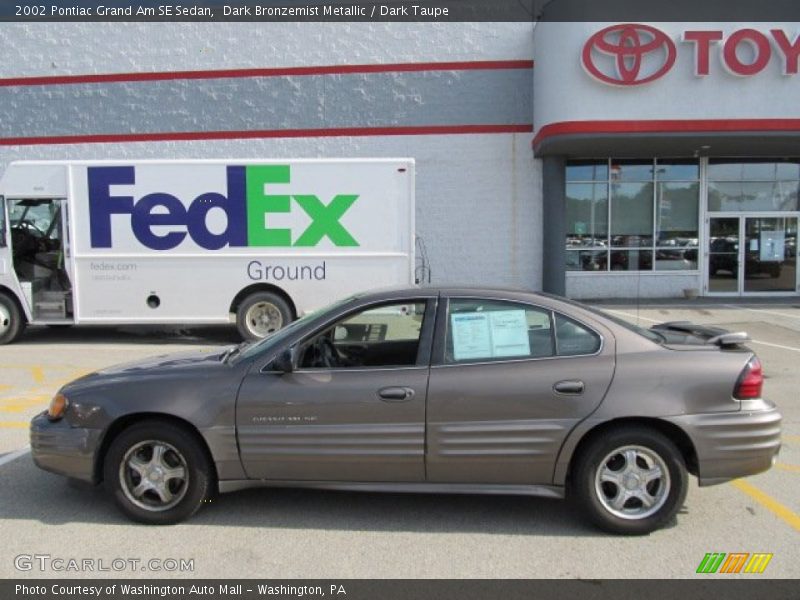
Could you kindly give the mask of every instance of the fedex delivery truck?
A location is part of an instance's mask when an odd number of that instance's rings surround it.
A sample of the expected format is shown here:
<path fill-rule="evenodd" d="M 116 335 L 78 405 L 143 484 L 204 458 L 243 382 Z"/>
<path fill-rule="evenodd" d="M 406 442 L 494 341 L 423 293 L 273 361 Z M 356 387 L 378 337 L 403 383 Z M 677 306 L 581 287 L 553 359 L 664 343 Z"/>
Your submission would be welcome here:
<path fill-rule="evenodd" d="M 0 178 L 0 343 L 10 343 L 20 335 L 26 324 L 204 324 L 235 322 L 243 338 L 263 338 L 302 314 L 364 289 L 414 283 L 414 160 L 405 159 L 301 160 L 239 160 L 13 162 Z"/>

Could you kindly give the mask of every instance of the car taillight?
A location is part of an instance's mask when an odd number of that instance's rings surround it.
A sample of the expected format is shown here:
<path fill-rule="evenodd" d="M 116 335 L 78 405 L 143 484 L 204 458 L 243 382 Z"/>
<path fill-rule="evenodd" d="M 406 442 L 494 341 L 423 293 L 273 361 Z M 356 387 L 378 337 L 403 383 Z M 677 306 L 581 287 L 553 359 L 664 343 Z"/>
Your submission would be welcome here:
<path fill-rule="evenodd" d="M 754 356 L 748 362 L 740 375 L 734 390 L 734 397 L 741 400 L 746 399 L 756 399 L 761 397 L 763 381 L 763 375 L 761 363 L 758 358 Z"/>

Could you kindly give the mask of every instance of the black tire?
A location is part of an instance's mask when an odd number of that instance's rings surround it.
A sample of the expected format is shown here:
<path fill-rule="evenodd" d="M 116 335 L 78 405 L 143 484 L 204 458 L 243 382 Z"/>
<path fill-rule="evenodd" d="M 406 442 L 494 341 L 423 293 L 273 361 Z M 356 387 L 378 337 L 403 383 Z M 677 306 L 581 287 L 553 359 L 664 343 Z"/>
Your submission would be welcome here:
<path fill-rule="evenodd" d="M 255 292 L 244 299 L 240 304 L 237 310 L 236 317 L 237 328 L 239 333 L 244 340 L 255 341 L 259 340 L 289 324 L 292 320 L 292 311 L 287 301 L 280 295 L 270 292 Z M 272 314 L 269 324 L 254 320 L 251 310 L 255 311 L 257 305 L 265 306 Z"/>
<path fill-rule="evenodd" d="M 15 299 L 6 293 L 0 292 L 0 345 L 13 343 L 21 336 L 25 329 L 26 325 L 26 320 Z"/>
<path fill-rule="evenodd" d="M 573 498 L 584 515 L 596 526 L 611 533 L 627 535 L 644 535 L 660 528 L 673 518 L 684 503 L 688 487 L 688 475 L 682 455 L 673 442 L 655 430 L 640 426 L 625 426 L 605 432 L 591 439 L 578 456 L 571 483 Z M 620 476 L 629 478 L 631 486 L 642 480 L 636 472 L 631 475 L 624 475 L 628 462 L 624 454 L 613 454 L 616 450 L 640 448 L 639 454 L 634 450 L 636 469 L 643 465 L 648 466 L 647 459 L 656 456 L 666 468 L 669 478 L 662 477 L 644 485 L 644 490 L 635 487 L 636 492 L 646 491 L 649 498 L 660 497 L 651 507 L 646 507 L 638 496 L 630 497 L 617 512 L 624 515 L 614 514 L 614 507 L 608 506 L 615 498 L 623 499 L 619 492 L 628 493 L 627 488 L 606 481 L 596 486 L 596 477 L 603 466 L 603 472 L 611 471 L 617 477 L 617 470 L 611 468 L 619 465 L 621 460 L 624 467 L 619 470 Z"/>
<path fill-rule="evenodd" d="M 117 436 L 113 441 L 104 460 L 104 483 L 122 512 L 131 519 L 144 524 L 159 525 L 173 524 L 185 520 L 197 511 L 203 503 L 212 497 L 216 488 L 214 470 L 210 459 L 201 443 L 186 429 L 167 422 L 150 420 L 134 424 Z M 148 490 L 134 501 L 133 491 L 144 479 L 157 484 L 159 480 L 143 476 L 129 465 L 126 469 L 122 463 L 129 464 L 128 459 L 139 458 L 139 463 L 146 462 L 147 448 L 150 443 L 160 445 L 165 449 L 163 462 L 172 468 L 184 466 L 185 479 L 166 478 L 160 470 L 155 476 L 169 485 L 174 504 L 164 503 L 162 497 L 153 490 Z M 148 467 L 155 466 L 152 453 Z M 140 445 L 139 454 L 134 450 Z"/>

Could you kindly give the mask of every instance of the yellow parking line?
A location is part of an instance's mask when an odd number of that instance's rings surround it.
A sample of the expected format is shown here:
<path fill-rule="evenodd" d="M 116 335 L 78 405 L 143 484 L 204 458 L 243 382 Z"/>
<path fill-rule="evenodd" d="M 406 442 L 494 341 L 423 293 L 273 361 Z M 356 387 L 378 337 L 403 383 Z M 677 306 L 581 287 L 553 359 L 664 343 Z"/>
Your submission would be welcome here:
<path fill-rule="evenodd" d="M 36 383 L 43 383 L 45 380 L 44 369 L 40 366 L 31 366 L 30 371 L 33 378 Z"/>
<path fill-rule="evenodd" d="M 16 412 L 27 407 L 45 404 L 48 402 L 49 395 L 31 395 L 12 398 L 0 399 L 0 412 Z"/>
<path fill-rule="evenodd" d="M 781 463 L 776 463 L 775 466 L 778 469 L 790 472 L 800 472 L 800 466 L 796 465 L 792 465 Z"/>
<path fill-rule="evenodd" d="M 800 533 L 800 516 L 758 488 L 740 479 L 732 482 L 735 487 L 766 508 L 771 512 L 780 518 Z"/>
<path fill-rule="evenodd" d="M 24 421 L 0 421 L 0 428 L 14 428 L 25 429 L 29 427 L 29 423 Z"/>

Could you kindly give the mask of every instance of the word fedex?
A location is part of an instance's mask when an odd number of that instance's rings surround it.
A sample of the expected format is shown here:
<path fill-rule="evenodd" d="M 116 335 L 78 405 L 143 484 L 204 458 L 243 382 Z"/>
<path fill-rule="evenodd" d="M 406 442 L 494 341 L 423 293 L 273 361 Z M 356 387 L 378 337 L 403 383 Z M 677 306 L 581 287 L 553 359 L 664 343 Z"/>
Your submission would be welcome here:
<path fill-rule="evenodd" d="M 359 198 L 358 194 L 337 194 L 327 203 L 313 194 L 269 194 L 265 189 L 272 184 L 289 184 L 291 179 L 290 165 L 226 166 L 226 193 L 204 192 L 188 202 L 166 192 L 149 193 L 140 197 L 112 194 L 111 186 L 136 185 L 136 166 L 92 166 L 87 168 L 90 233 L 90 243 L 93 248 L 113 248 L 112 218 L 129 217 L 132 233 L 142 245 L 153 250 L 170 250 L 180 245 L 188 236 L 199 246 L 208 250 L 216 250 L 227 247 L 316 247 L 325 237 L 336 247 L 356 247 L 360 244 L 339 221 Z M 291 228 L 268 227 L 269 215 L 292 212 L 299 209 L 312 220 L 303 232 L 295 232 Z M 220 232 L 211 232 L 207 225 L 208 212 L 215 208 L 223 211 L 227 219 L 226 228 Z M 153 230 L 159 226 L 171 226 L 168 232 Z"/>

